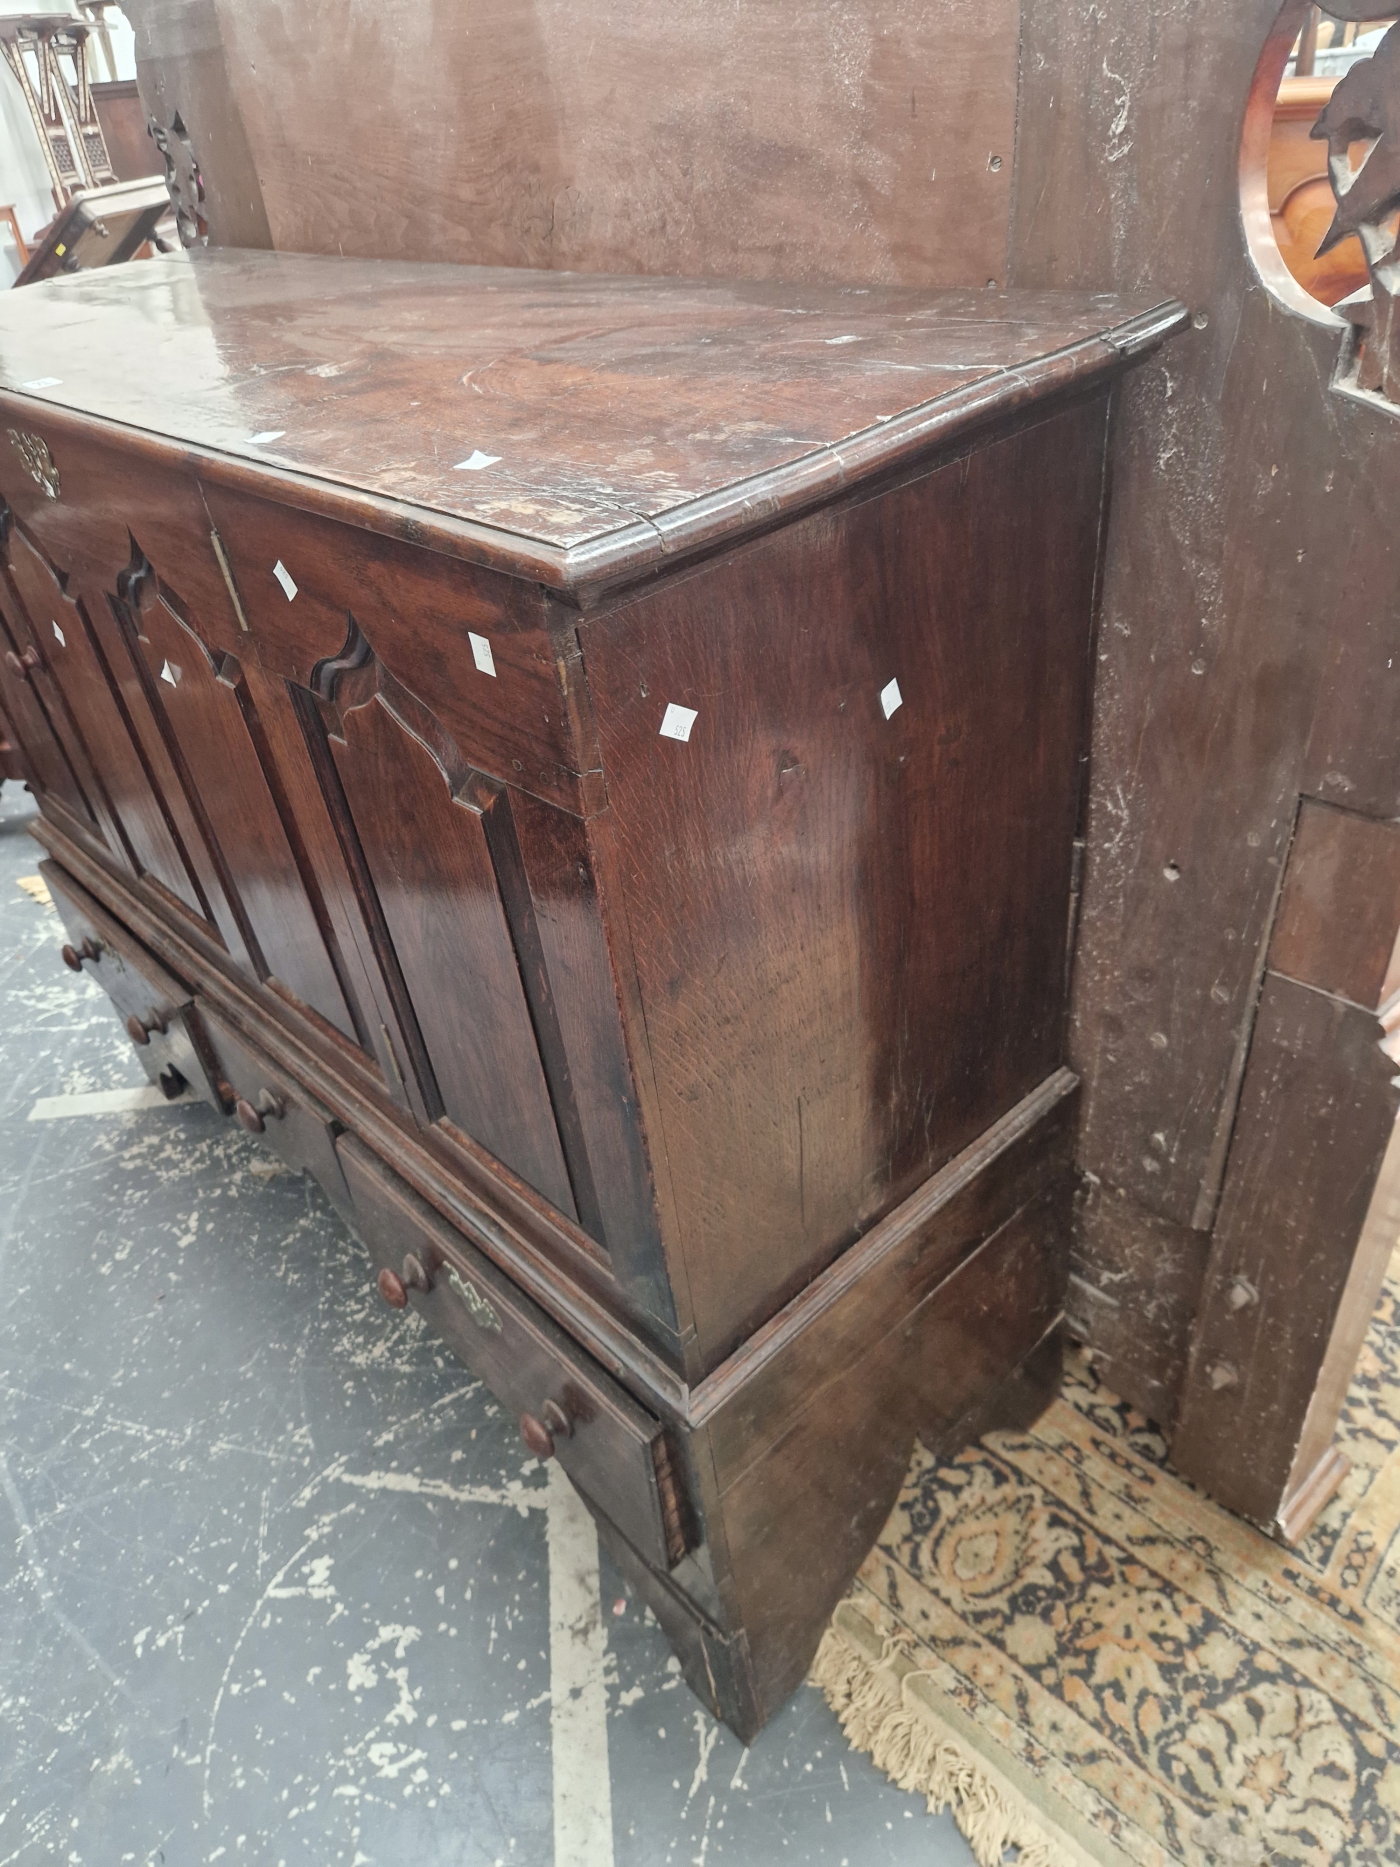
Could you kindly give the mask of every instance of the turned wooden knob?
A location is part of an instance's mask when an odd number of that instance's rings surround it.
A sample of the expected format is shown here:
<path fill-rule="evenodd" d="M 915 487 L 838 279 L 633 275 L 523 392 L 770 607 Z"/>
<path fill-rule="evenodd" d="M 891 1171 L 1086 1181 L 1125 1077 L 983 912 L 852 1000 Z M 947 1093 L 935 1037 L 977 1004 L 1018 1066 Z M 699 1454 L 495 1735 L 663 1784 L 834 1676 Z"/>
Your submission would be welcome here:
<path fill-rule="evenodd" d="M 554 1456 L 555 1445 L 553 1436 L 543 1422 L 526 1412 L 520 1418 L 520 1430 L 526 1446 L 534 1456 L 542 1460 L 548 1460 Z"/>
<path fill-rule="evenodd" d="M 73 972 L 80 972 L 85 959 L 97 960 L 100 956 L 101 948 L 99 943 L 87 937 L 77 949 L 68 943 L 63 946 L 61 953 L 64 964 Z"/>
<path fill-rule="evenodd" d="M 527 1413 L 520 1417 L 520 1430 L 528 1449 L 539 1459 L 548 1460 L 554 1456 L 556 1437 L 570 1437 L 572 1433 L 572 1422 L 561 1406 L 551 1400 L 542 1409 L 542 1419 Z"/>
<path fill-rule="evenodd" d="M 270 1091 L 265 1089 L 260 1093 L 256 1105 L 241 1097 L 235 1101 L 235 1113 L 242 1126 L 250 1133 L 261 1135 L 265 1130 L 267 1116 L 279 1120 L 283 1113 L 283 1103 Z"/>
<path fill-rule="evenodd" d="M 379 1272 L 377 1279 L 377 1287 L 385 1302 L 392 1308 L 399 1309 L 406 1307 L 409 1298 L 404 1283 L 396 1273 L 386 1267 Z"/>
<path fill-rule="evenodd" d="M 7 665 L 17 674 L 23 677 L 39 665 L 39 655 L 31 645 L 20 655 L 11 650 L 6 651 L 5 658 Z"/>
<path fill-rule="evenodd" d="M 149 1021 L 144 1021 L 133 1013 L 126 1021 L 126 1028 L 132 1041 L 139 1046 L 148 1045 L 152 1030 L 164 1030 L 164 1026 L 153 1013 Z"/>

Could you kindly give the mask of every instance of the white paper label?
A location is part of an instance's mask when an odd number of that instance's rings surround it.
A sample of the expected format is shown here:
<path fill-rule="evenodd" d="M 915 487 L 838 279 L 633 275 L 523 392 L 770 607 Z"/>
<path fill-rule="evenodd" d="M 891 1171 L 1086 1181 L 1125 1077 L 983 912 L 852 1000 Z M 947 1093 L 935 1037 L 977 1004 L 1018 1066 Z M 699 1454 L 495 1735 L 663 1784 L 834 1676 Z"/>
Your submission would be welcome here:
<path fill-rule="evenodd" d="M 173 687 L 177 686 L 180 673 L 178 666 L 173 666 L 167 658 L 162 668 L 160 678 Z"/>
<path fill-rule="evenodd" d="M 479 671 L 494 678 L 496 674 L 491 646 L 488 639 L 469 630 L 469 640 L 475 665 Z"/>
<path fill-rule="evenodd" d="M 275 431 L 261 431 L 247 437 L 247 444 L 258 446 L 267 445 L 283 437 L 285 431 L 279 430 Z"/>
<path fill-rule="evenodd" d="M 42 377 L 19 385 L 21 391 L 32 392 L 54 387 L 61 386 L 61 379 L 50 377 Z"/>
<path fill-rule="evenodd" d="M 66 646 L 66 637 L 55 619 L 52 623 L 53 633 L 60 646 Z"/>
<path fill-rule="evenodd" d="M 474 450 L 469 457 L 455 464 L 454 470 L 461 470 L 480 471 L 490 466 L 498 463 L 501 457 L 491 456 L 479 450 Z"/>
<path fill-rule="evenodd" d="M 882 690 L 879 697 L 885 718 L 888 720 L 903 703 L 901 694 L 897 679 L 892 679 Z"/>
<path fill-rule="evenodd" d="M 279 558 L 273 568 L 273 575 L 281 586 L 288 601 L 292 601 L 296 597 L 298 588 L 289 572 Z"/>
<path fill-rule="evenodd" d="M 698 711 L 668 702 L 659 731 L 661 736 L 669 737 L 682 742 L 688 741 L 694 723 L 698 716 Z"/>

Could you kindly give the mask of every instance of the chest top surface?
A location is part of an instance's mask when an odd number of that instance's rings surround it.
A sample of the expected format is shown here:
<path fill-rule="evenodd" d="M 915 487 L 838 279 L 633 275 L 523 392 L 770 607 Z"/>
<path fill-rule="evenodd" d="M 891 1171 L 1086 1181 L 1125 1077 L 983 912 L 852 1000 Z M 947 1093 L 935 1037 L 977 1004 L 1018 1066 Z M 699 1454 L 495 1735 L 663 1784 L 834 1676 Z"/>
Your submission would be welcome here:
<path fill-rule="evenodd" d="M 243 475 L 254 466 L 288 484 L 360 495 L 372 527 L 376 508 L 406 511 L 425 540 L 568 587 L 696 542 L 742 536 L 782 509 L 811 503 L 997 412 L 1117 367 L 1180 326 L 1182 307 L 1149 297 L 806 286 L 605 276 L 214 250 L 77 275 L 6 295 L 0 303 L 0 384 L 8 414 L 75 415 L 138 430 Z"/>

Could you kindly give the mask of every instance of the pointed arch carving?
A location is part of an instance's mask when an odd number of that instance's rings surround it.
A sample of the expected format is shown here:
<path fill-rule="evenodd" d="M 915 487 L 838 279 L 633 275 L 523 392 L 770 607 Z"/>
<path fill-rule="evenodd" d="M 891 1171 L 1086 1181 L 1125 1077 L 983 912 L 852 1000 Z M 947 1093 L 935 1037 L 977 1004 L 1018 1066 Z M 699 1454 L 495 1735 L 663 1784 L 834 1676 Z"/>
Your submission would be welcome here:
<path fill-rule="evenodd" d="M 129 533 L 131 557 L 117 579 L 111 605 L 156 735 L 205 859 L 207 893 L 228 951 L 253 977 L 283 990 L 356 1044 L 366 1044 L 362 1017 L 346 981 L 335 935 L 262 723 L 242 658 L 219 644 L 177 591 L 160 576 L 140 542 Z"/>
<path fill-rule="evenodd" d="M 355 615 L 348 614 L 344 646 L 312 668 L 307 725 L 321 740 L 320 762 L 352 870 L 421 1082 L 428 1116 L 450 1122 L 489 1150 L 600 1240 L 602 1227 L 506 786 L 474 767 L 431 709 L 385 666 Z"/>

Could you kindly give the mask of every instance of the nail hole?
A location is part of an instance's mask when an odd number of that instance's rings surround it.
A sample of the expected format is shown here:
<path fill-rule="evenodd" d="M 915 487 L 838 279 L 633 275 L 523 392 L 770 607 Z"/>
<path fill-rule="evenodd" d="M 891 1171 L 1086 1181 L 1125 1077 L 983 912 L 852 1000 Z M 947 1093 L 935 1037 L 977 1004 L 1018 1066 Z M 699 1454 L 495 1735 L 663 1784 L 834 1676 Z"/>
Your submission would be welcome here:
<path fill-rule="evenodd" d="M 1170 882 L 1176 882 L 1180 877 L 1181 872 L 1178 865 L 1173 861 L 1169 861 L 1165 866 L 1163 872 L 1165 878 Z"/>

